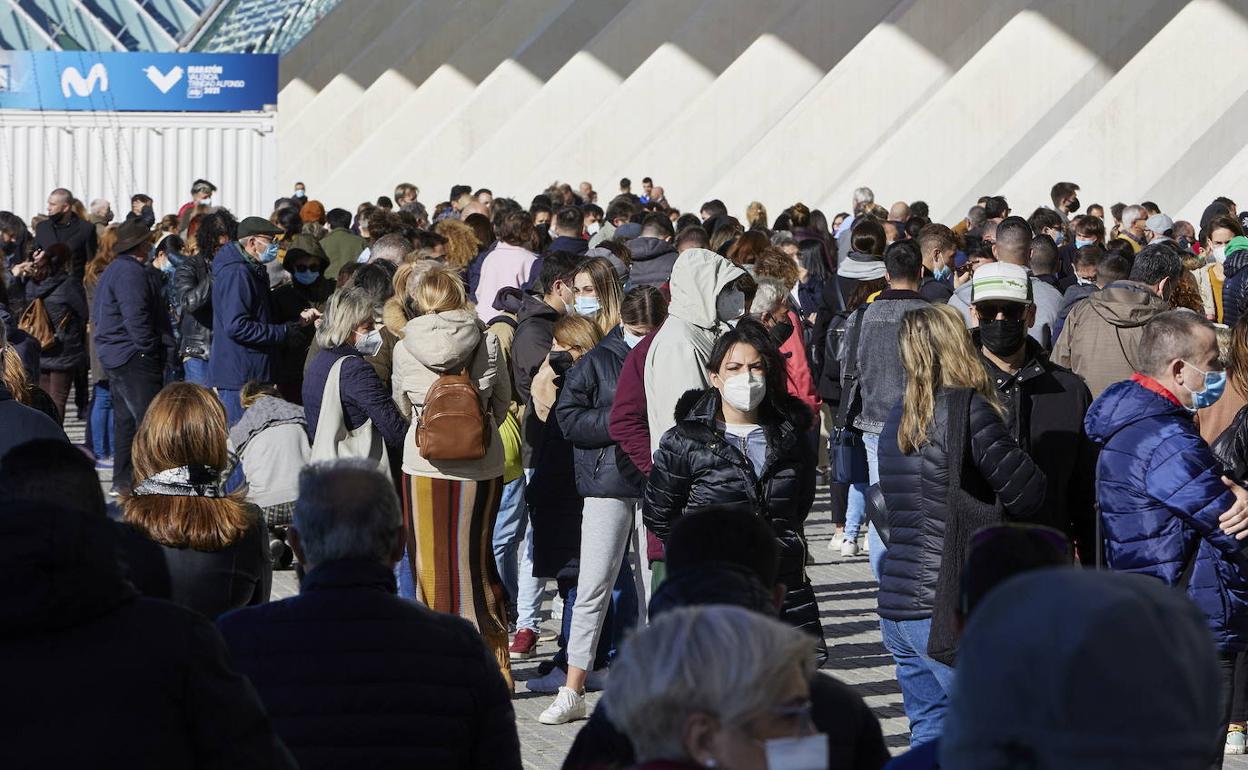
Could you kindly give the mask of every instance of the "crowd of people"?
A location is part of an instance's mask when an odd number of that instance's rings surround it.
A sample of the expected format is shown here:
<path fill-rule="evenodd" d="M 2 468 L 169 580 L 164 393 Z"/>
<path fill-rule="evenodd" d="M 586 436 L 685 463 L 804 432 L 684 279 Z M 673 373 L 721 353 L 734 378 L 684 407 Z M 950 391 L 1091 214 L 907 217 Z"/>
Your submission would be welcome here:
<path fill-rule="evenodd" d="M 1195 226 L 1149 203 L 1081 206 L 1078 185 L 1064 181 L 1025 219 L 1001 196 L 986 196 L 950 226 L 932 221 L 924 201 L 881 207 L 865 186 L 834 217 L 797 202 L 773 217 L 756 201 L 738 218 L 718 199 L 682 214 L 648 176 L 635 195 L 627 178 L 603 209 L 591 183 L 553 185 L 527 205 L 461 184 L 430 212 L 411 183 L 351 211 L 312 200 L 301 182 L 264 217 L 231 212 L 202 178 L 176 213 L 157 218 L 151 197 L 137 193 L 121 223 L 106 200 L 86 205 L 61 188 L 31 223 L 0 211 L 0 501 L 0 657 L 9 689 L 5 750 L 58 765 L 98 760 L 137 766 L 520 768 L 511 663 L 536 658 L 545 621 L 558 619 L 557 649 L 524 688 L 550 697 L 539 723 L 585 722 L 564 768 L 790 768 L 1217 767 L 1248 740 L 1248 221 L 1226 197 L 1211 202 Z M 891 760 L 877 718 L 854 689 L 820 669 L 830 656 L 821 620 L 839 597 L 815 594 L 806 524 L 820 494 L 832 508 L 834 558 L 869 556 L 883 645 L 894 664 L 913 749 Z M 299 595 L 270 602 L 275 569 L 298 572 Z M 87 440 L 73 447 L 63 429 L 72 397 Z M 76 741 L 57 739 L 65 720 L 79 726 Z M 606 690 L 591 713 L 585 693 Z"/>

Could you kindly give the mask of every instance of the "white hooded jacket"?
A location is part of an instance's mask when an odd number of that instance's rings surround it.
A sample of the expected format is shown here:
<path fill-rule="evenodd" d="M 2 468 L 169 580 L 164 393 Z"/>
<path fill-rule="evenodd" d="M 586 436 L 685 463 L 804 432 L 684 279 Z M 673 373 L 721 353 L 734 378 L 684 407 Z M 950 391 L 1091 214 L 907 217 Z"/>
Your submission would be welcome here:
<path fill-rule="evenodd" d="M 684 251 L 674 263 L 670 283 L 669 317 L 655 336 L 646 358 L 644 376 L 651 449 L 652 453 L 656 450 L 664 433 L 676 424 L 674 414 L 678 400 L 688 390 L 708 387 L 708 377 L 705 367 L 715 340 L 726 327 L 717 317 L 716 298 L 729 284 L 747 273 L 714 251 L 697 248 Z"/>
<path fill-rule="evenodd" d="M 506 371 L 499 367 L 500 355 L 498 340 L 484 326 L 473 311 L 465 309 L 421 315 L 408 322 L 401 341 L 394 347 L 392 383 L 393 398 L 402 414 L 412 420 L 404 444 L 402 469 L 405 474 L 453 480 L 479 481 L 502 477 L 504 470 L 504 448 L 498 432 L 498 425 L 506 415 L 511 397 L 510 379 Z M 479 397 L 490 419 L 486 429 L 493 435 L 486 456 L 480 460 L 432 461 L 420 456 L 415 437 L 419 413 L 428 390 L 442 374 L 459 372 L 465 367 L 477 388 Z"/>

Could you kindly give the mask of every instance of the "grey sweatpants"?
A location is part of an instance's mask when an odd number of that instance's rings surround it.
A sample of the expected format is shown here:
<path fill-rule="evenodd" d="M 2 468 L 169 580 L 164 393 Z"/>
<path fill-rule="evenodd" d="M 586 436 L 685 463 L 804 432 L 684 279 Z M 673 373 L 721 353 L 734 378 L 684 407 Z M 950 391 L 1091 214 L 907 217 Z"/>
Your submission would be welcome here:
<path fill-rule="evenodd" d="M 643 623 L 648 595 L 643 578 L 644 538 L 639 542 L 635 524 L 637 501 L 632 499 L 596 498 L 584 498 L 577 596 L 573 611 L 567 653 L 569 665 L 588 670 L 592 668 L 596 650 L 603 628 L 608 604 L 626 552 L 630 559 Z"/>

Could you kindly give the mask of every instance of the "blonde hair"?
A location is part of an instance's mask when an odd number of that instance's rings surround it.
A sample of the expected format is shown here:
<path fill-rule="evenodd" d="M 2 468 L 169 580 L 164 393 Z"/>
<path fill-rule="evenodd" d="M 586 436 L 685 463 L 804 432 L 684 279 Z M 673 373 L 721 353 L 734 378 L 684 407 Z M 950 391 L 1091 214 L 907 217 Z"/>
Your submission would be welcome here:
<path fill-rule="evenodd" d="M 17 351 L 10 345 L 6 344 L 0 352 L 0 357 L 2 365 L 0 369 L 0 379 L 9 391 L 15 401 L 28 406 L 32 403 L 31 390 L 25 367 Z"/>
<path fill-rule="evenodd" d="M 577 269 L 576 277 L 583 273 L 588 274 L 601 307 L 594 317 L 599 329 L 604 336 L 620 323 L 620 308 L 622 301 L 622 290 L 616 272 L 610 262 L 604 258 L 596 257 L 583 262 Z"/>
<path fill-rule="evenodd" d="M 447 264 L 454 268 L 459 269 L 467 267 L 477 256 L 480 244 L 475 232 L 472 227 L 458 220 L 450 219 L 443 219 L 433 226 L 433 231 L 446 239 L 445 248 L 445 256 Z"/>
<path fill-rule="evenodd" d="M 746 224 L 752 227 L 757 226 L 763 228 L 767 228 L 769 220 L 766 207 L 760 201 L 753 201 L 746 207 Z"/>
<path fill-rule="evenodd" d="M 934 416 L 936 388 L 974 388 L 1004 420 L 1004 414 L 997 393 L 975 350 L 960 313 L 947 305 L 933 305 L 906 312 L 902 320 L 900 335 L 900 356 L 906 375 L 901 418 L 897 439 L 899 448 L 907 455 L 929 442 Z"/>
<path fill-rule="evenodd" d="M 275 384 L 268 383 L 264 383 L 254 380 L 250 380 L 244 385 L 240 392 L 240 403 L 244 409 L 248 409 L 262 398 L 267 396 L 271 397 L 282 398 L 281 393 Z"/>
<path fill-rule="evenodd" d="M 116 257 L 114 248 L 118 239 L 116 227 L 108 227 L 99 237 L 97 243 L 97 251 L 93 258 L 89 261 L 85 268 L 84 285 L 91 288 L 96 285 L 103 272 Z"/>
<path fill-rule="evenodd" d="M 135 483 L 163 471 L 184 466 L 205 466 L 223 473 L 229 463 L 228 424 L 224 407 L 212 392 L 197 384 L 182 382 L 167 385 L 151 403 L 135 435 L 132 454 Z M 164 545 L 210 551 L 219 550 L 238 540 L 254 522 L 254 515 L 246 505 L 242 492 L 221 498 L 159 495 L 130 496 L 123 499 L 124 520 L 140 528 L 156 541 Z"/>
<path fill-rule="evenodd" d="M 420 313 L 436 313 L 466 308 L 468 304 L 466 289 L 458 273 L 444 265 L 437 264 L 427 269 L 413 274 L 410 294 Z"/>
<path fill-rule="evenodd" d="M 555 324 L 553 330 L 553 338 L 565 347 L 579 351 L 582 356 L 590 351 L 604 336 L 600 328 L 588 318 L 581 316 L 572 315 L 561 317 Z"/>

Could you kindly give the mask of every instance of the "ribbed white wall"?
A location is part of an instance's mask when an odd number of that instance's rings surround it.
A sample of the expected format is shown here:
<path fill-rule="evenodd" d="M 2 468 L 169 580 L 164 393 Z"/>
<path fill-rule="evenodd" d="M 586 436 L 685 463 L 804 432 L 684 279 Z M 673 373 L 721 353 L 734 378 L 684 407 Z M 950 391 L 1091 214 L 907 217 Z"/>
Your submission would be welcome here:
<path fill-rule="evenodd" d="M 721 197 L 738 216 L 750 200 L 760 199 L 774 212 L 799 199 L 832 213 L 848 207 L 852 188 L 869 184 L 880 201 L 927 199 L 936 217 L 953 221 L 982 193 L 1004 194 L 1022 214 L 1048 201 L 1048 187 L 1059 179 L 1079 182 L 1084 203 L 1153 200 L 1173 215 L 1194 219 L 1215 194 L 1248 197 L 1244 124 L 1248 125 L 1248 82 L 1245 78 L 1248 0 L 560 0 L 455 0 L 394 3 L 387 0 L 344 0 L 283 62 L 278 121 L 281 187 L 303 180 L 314 197 L 348 208 L 410 180 L 422 187 L 422 200 L 435 203 L 456 182 L 488 187 L 524 202 L 553 181 L 592 181 L 606 200 L 620 176 L 653 176 L 676 206 L 690 211 L 707 198 Z"/>
<path fill-rule="evenodd" d="M 273 114 L 35 112 L 0 110 L 0 210 L 11 210 L 26 219 L 45 211 L 48 192 L 63 186 L 87 203 L 98 197 L 110 200 L 118 217 L 124 217 L 132 194 L 143 192 L 154 198 L 154 210 L 160 214 L 174 211 L 190 198 L 190 183 L 197 178 L 208 178 L 219 187 L 216 200 L 239 215 L 268 214 L 277 195 L 277 139 Z"/>

